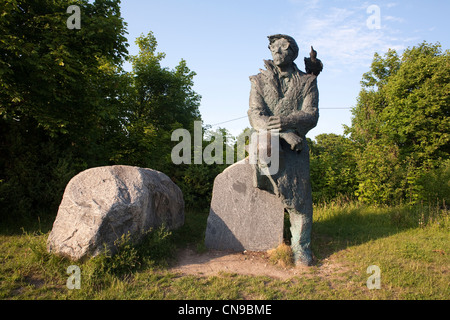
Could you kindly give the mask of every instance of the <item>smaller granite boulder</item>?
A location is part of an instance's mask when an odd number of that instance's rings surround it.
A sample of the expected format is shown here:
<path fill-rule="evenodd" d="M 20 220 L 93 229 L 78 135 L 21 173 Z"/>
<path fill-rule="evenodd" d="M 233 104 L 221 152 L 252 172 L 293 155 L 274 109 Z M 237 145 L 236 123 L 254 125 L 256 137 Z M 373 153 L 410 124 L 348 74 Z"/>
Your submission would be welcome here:
<path fill-rule="evenodd" d="M 283 242 L 284 207 L 279 199 L 279 197 L 264 190 L 254 187 L 253 182 L 253 169 L 246 158 L 230 166 L 215 178 L 210 210 L 205 236 L 205 245 L 208 249 L 240 251 L 246 250 L 253 251 L 264 251 L 275 248 Z"/>
<path fill-rule="evenodd" d="M 178 186 L 174 183 L 164 174 L 156 170 L 127 166 L 106 166 L 86 170 L 73 177 L 66 187 L 52 230 L 47 241 L 47 248 L 49 252 L 70 258 L 75 261 L 98 255 L 108 249 L 111 253 L 115 252 L 114 242 L 122 236 L 128 234 L 134 243 L 138 243 L 147 231 L 164 225 L 169 229 L 174 229 L 184 225 L 184 202 L 182 193 Z"/>

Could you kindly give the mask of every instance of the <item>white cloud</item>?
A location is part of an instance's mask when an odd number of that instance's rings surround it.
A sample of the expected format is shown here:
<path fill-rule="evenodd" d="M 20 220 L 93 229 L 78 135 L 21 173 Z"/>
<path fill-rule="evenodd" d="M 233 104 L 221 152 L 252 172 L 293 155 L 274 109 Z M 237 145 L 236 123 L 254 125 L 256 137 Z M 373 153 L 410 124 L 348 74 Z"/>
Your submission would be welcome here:
<path fill-rule="evenodd" d="M 391 8 L 396 6 L 399 4 L 397 3 L 390 3 L 386 4 L 387 9 L 388 8 Z"/>
<path fill-rule="evenodd" d="M 309 8 L 302 7 L 301 11 L 296 14 L 295 19 L 291 22 L 290 29 L 291 34 L 299 43 L 301 54 L 307 55 L 309 51 L 309 46 L 313 45 L 318 52 L 318 57 L 321 58 L 328 70 L 343 71 L 352 68 L 367 67 L 371 62 L 375 52 L 384 53 L 390 48 L 399 51 L 405 49 L 404 41 L 400 40 L 396 30 L 392 29 L 386 22 L 401 22 L 403 19 L 390 16 L 384 17 L 381 11 L 381 29 L 369 29 L 366 22 L 370 15 L 366 12 L 369 2 L 357 6 L 337 7 L 321 6 L 313 10 Z M 393 7 L 395 3 L 389 3 L 387 7 Z"/>
<path fill-rule="evenodd" d="M 321 0 L 289 0 L 289 2 L 296 5 L 300 5 L 304 8 L 308 10 L 309 9 L 314 9 L 319 7 L 319 1 Z"/>
<path fill-rule="evenodd" d="M 402 23 L 406 21 L 403 18 L 391 16 L 385 15 L 383 15 L 382 18 L 383 20 L 388 21 L 398 22 Z"/>

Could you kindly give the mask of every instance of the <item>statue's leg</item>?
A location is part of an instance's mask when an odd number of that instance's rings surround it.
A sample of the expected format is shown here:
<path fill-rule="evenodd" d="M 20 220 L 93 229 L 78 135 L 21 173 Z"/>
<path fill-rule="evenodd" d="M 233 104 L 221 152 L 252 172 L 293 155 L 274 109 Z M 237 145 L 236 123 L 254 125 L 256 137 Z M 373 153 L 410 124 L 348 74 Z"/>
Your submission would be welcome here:
<path fill-rule="evenodd" d="M 290 221 L 291 227 L 290 229 L 292 238 L 291 239 L 291 247 L 293 252 L 295 264 L 300 264 L 309 266 L 312 265 L 311 239 L 312 219 L 312 211 L 305 213 L 301 213 L 294 209 L 287 209 L 290 217 Z"/>

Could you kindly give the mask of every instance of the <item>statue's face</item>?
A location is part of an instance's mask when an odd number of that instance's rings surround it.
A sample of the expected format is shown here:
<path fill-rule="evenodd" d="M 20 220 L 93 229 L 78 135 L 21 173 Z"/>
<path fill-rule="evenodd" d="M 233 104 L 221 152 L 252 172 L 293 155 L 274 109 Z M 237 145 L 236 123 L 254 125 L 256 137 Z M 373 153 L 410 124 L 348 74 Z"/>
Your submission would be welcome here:
<path fill-rule="evenodd" d="M 273 60 L 276 66 L 284 66 L 289 64 L 293 62 L 293 53 L 290 47 L 288 40 L 281 38 L 282 39 L 278 39 L 271 44 L 270 44 L 269 48 L 272 54 Z"/>

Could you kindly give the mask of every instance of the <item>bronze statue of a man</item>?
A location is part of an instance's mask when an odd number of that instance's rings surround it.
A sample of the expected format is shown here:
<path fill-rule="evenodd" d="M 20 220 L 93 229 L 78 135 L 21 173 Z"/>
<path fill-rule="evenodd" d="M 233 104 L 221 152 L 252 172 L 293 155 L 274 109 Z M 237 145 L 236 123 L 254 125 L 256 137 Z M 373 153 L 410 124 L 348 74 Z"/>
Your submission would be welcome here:
<path fill-rule="evenodd" d="M 290 218 L 291 228 L 291 246 L 296 264 L 312 265 L 312 255 L 310 246 L 313 208 L 310 182 L 309 151 L 305 136 L 307 132 L 316 126 L 319 117 L 318 104 L 319 97 L 317 85 L 317 76 L 322 69 L 322 63 L 314 56 L 313 61 L 305 59 L 310 66 L 308 74 L 299 70 L 294 62 L 298 55 L 299 50 L 296 42 L 291 36 L 278 34 L 269 37 L 269 46 L 273 59 L 264 61 L 266 70 L 261 70 L 259 74 L 250 77 L 251 85 L 250 100 L 248 114 L 250 123 L 256 131 L 261 132 L 268 130 L 275 130 L 279 132 L 279 168 L 277 172 L 268 175 L 262 173 L 262 168 L 265 164 L 259 162 L 253 166 L 255 175 L 254 183 L 256 187 L 275 193 L 280 197 Z"/>

